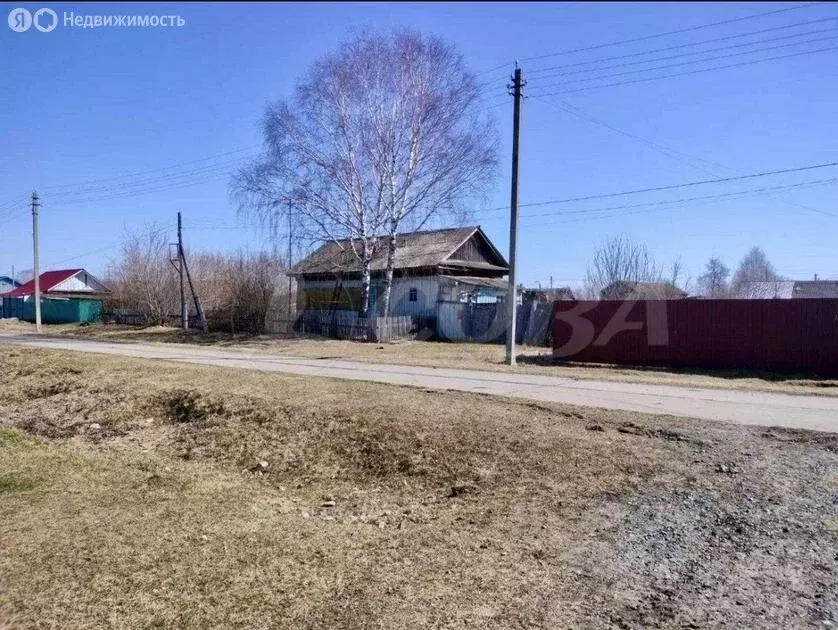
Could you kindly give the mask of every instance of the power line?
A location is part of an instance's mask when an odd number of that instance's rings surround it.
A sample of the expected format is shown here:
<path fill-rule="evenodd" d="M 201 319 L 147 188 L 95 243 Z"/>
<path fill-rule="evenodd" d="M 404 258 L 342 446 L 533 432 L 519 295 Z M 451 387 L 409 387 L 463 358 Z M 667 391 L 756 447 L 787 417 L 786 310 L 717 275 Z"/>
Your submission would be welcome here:
<path fill-rule="evenodd" d="M 177 165 L 156 168 L 138 172 L 83 182 L 50 186 L 45 186 L 42 190 L 51 192 L 56 196 L 68 196 L 73 197 L 99 194 L 112 191 L 140 188 L 150 184 L 165 183 L 172 183 L 195 176 L 220 171 L 250 159 L 246 156 L 185 171 L 171 172 Z M 249 147 L 180 163 L 181 166 L 214 160 L 220 157 L 242 152 L 254 148 Z M 166 171 L 165 175 L 134 181 L 121 182 L 110 186 L 96 186 L 97 183 L 117 181 L 146 174 L 156 173 Z M 0 208 L 6 207 L 11 208 L 24 202 L 18 200 L 8 202 Z"/>
<path fill-rule="evenodd" d="M 838 47 L 828 47 L 826 48 L 783 55 L 733 64 L 676 73 L 654 77 L 642 78 L 633 80 L 585 87 L 569 90 L 565 90 L 532 95 L 542 97 L 555 95 L 575 93 L 596 89 L 629 85 L 658 80 L 678 77 L 724 69 L 747 66 L 772 61 L 831 51 L 838 50 Z"/>
<path fill-rule="evenodd" d="M 230 168 L 243 163 L 247 158 L 237 159 L 180 173 L 123 183 L 112 186 L 82 189 L 57 194 L 63 196 L 75 197 L 119 191 L 126 191 L 145 188 L 151 185 L 156 185 L 174 183 L 180 180 L 188 180 L 198 177 L 223 172 L 227 172 Z"/>
<path fill-rule="evenodd" d="M 755 50 L 727 54 L 663 65 L 646 68 L 642 68 L 614 73 L 562 81 L 561 85 L 612 78 L 634 74 L 684 66 L 688 65 L 706 63 L 714 61 L 786 48 L 822 42 L 836 39 L 835 35 L 828 37 L 824 37 L 766 47 Z M 640 62 L 635 62 L 590 70 L 570 72 L 566 74 L 579 74 L 587 72 L 599 72 L 623 66 L 635 65 L 664 60 L 664 58 Z M 836 29 L 828 29 L 820 32 L 834 32 Z M 552 75 L 544 78 L 553 78 L 561 75 Z"/>
<path fill-rule="evenodd" d="M 253 146 L 237 149 L 193 160 L 186 161 L 163 167 L 159 167 L 142 171 L 82 182 L 47 186 L 42 189 L 47 190 L 62 190 L 68 188 L 92 185 L 122 179 L 126 179 L 142 175 L 163 171 L 168 171 L 185 165 L 208 161 L 242 152 L 258 149 L 260 145 L 253 145 Z"/>
<path fill-rule="evenodd" d="M 696 186 L 745 180 L 770 176 L 802 172 L 838 166 L 838 162 L 825 163 L 805 166 L 729 177 L 703 180 L 692 182 L 624 191 L 553 200 L 526 203 L 520 204 L 520 207 L 534 207 L 570 203 L 616 197 L 678 189 Z M 490 212 L 508 210 L 508 206 L 480 210 L 480 212 Z"/>
<path fill-rule="evenodd" d="M 148 194 L 215 181 L 216 177 L 193 179 L 201 175 L 209 175 L 222 172 L 230 167 L 243 163 L 253 156 L 246 156 L 181 172 L 170 173 L 171 170 L 179 166 L 198 163 L 252 150 L 260 145 L 254 145 L 172 165 L 87 181 L 42 187 L 44 190 L 72 197 L 61 203 L 67 204 L 88 203 Z M 168 173 L 159 176 L 133 181 L 119 182 L 120 180 L 164 171 Z M 493 109 L 507 103 L 505 98 L 490 105 L 487 109 Z M 15 199 L 0 208 L 11 208 L 22 202 Z M 118 182 L 111 186 L 97 186 L 108 182 Z M 112 195 L 99 196 L 111 192 L 117 193 Z M 148 188 L 152 183 L 156 186 Z"/>
<path fill-rule="evenodd" d="M 17 198 L 15 199 L 10 199 L 0 205 L 0 210 L 8 209 L 26 202 L 23 198 Z"/>
<path fill-rule="evenodd" d="M 709 170 L 696 164 L 693 160 L 697 160 L 728 171 L 735 170 L 725 165 L 689 155 L 661 145 L 652 141 L 615 127 L 582 112 L 568 103 L 562 101 L 566 108 L 539 97 L 538 100 L 550 106 L 601 126 L 642 143 L 652 148 L 662 154 L 687 164 L 698 170 L 708 174 L 716 174 Z M 793 201 L 783 200 L 791 205 L 815 213 L 833 217 L 836 215 Z"/>
<path fill-rule="evenodd" d="M 259 224 L 247 224 L 245 225 L 216 225 L 190 226 L 190 231 L 195 230 L 246 230 L 257 229 L 261 227 Z"/>
<path fill-rule="evenodd" d="M 783 191 L 795 188 L 805 188 L 838 183 L 838 178 L 804 182 L 791 185 L 753 189 L 712 195 L 688 197 L 671 200 L 638 203 L 587 209 L 553 212 L 522 214 L 521 218 L 527 219 L 526 227 L 532 227 L 553 225 L 556 221 L 573 222 L 621 217 L 672 209 L 684 206 L 689 203 L 716 203 L 722 201 L 754 198 L 762 196 L 770 196 L 777 191 Z M 552 217 L 551 223 L 530 223 L 530 218 Z M 634 210 L 628 212 L 623 210 Z M 828 215 L 834 217 L 838 215 Z"/>
<path fill-rule="evenodd" d="M 125 244 L 125 240 L 124 240 L 117 244 L 112 244 L 107 246 L 86 251 L 64 259 L 56 261 L 51 261 L 47 266 L 53 267 L 85 257 L 92 254 L 115 250 L 116 248 L 121 247 Z M 143 236 L 150 237 L 154 237 L 173 228 L 169 226 L 162 226 L 150 232 Z"/>
<path fill-rule="evenodd" d="M 513 65 L 509 61 L 502 64 L 489 69 L 478 72 L 475 76 L 481 76 L 493 72 L 509 67 Z"/>
<path fill-rule="evenodd" d="M 704 40 L 664 47 L 633 53 L 618 55 L 591 60 L 531 70 L 531 74 L 538 74 L 554 70 L 563 70 L 569 68 L 600 63 L 606 61 L 618 60 L 724 41 L 788 29 L 834 21 L 838 18 L 831 17 L 805 21 Z M 587 51 L 615 45 L 666 36 L 684 31 L 672 31 L 635 39 L 596 45 L 546 56 L 553 56 Z M 752 45 L 823 32 L 830 29 L 790 35 L 783 38 L 774 38 L 766 40 L 746 43 L 729 47 L 734 48 Z M 813 6 L 820 3 L 810 3 L 806 5 L 762 13 L 732 20 L 737 21 L 745 20 L 780 12 Z M 511 63 L 506 63 L 477 73 L 477 77 L 508 67 Z M 723 21 L 683 30 L 688 31 L 705 28 L 729 22 Z M 727 47 L 686 53 L 685 55 L 703 54 L 709 52 L 726 49 Z M 494 79 L 480 84 L 478 88 L 483 89 L 496 83 Z M 545 56 L 524 58 L 530 60 L 539 59 Z M 658 59 L 663 60 L 675 58 L 675 56 Z M 547 75 L 540 78 L 550 78 L 555 75 Z"/>
<path fill-rule="evenodd" d="M 667 147 L 663 147 L 652 141 L 635 135 L 583 114 L 570 111 L 571 113 L 612 130 L 644 143 L 665 155 L 668 155 L 674 159 L 679 160 L 705 173 L 714 173 L 696 164 L 693 160 L 697 160 L 711 166 L 715 166 L 724 170 L 731 171 L 735 171 L 735 169 L 720 163 L 687 154 Z M 832 217 L 837 216 L 832 213 L 826 212 L 820 209 L 795 201 L 779 198 L 783 202 L 807 211 Z M 543 99 L 538 99 L 552 106 L 559 108 L 552 103 Z M 565 102 L 564 105 L 572 106 Z"/>
<path fill-rule="evenodd" d="M 838 20 L 838 18 L 821 18 L 823 19 L 812 20 L 758 30 L 729 36 L 713 38 L 696 42 L 681 44 L 628 54 L 624 54 L 584 61 L 538 69 L 530 71 L 530 74 L 535 74 L 585 65 L 589 65 L 603 62 L 630 58 L 689 47 L 730 40 L 744 37 L 793 28 Z"/>
<path fill-rule="evenodd" d="M 497 109 L 497 108 L 508 104 L 510 102 L 506 99 L 502 102 L 498 102 L 491 105 L 485 108 L 485 109 L 490 110 Z"/>
<path fill-rule="evenodd" d="M 836 32 L 836 28 L 828 28 L 758 41 L 734 45 L 655 58 L 580 70 L 574 70 L 541 76 L 540 79 L 549 79 L 561 76 L 598 72 L 680 58 L 699 55 L 726 50 L 730 50 L 811 35 L 821 34 L 831 32 Z M 710 57 L 650 68 L 641 69 L 617 74 L 598 76 L 585 80 L 592 80 L 611 77 L 629 73 L 649 71 L 691 64 L 705 63 L 711 61 L 738 56 L 754 54 L 761 52 L 833 39 L 828 37 L 789 43 L 785 44 L 725 55 Z"/>
<path fill-rule="evenodd" d="M 639 215 L 645 215 L 644 226 L 662 224 L 671 226 L 673 222 L 673 216 L 650 216 L 658 213 L 691 208 L 688 204 L 672 205 L 667 208 L 655 208 L 603 215 L 576 217 L 566 217 L 552 218 L 548 221 L 532 223 L 528 222 L 524 225 L 527 229 L 531 229 L 561 225 L 581 223 L 589 223 L 593 221 L 628 218 Z M 710 219 L 720 217 L 717 209 L 708 209 L 710 210 L 688 213 L 690 218 Z M 697 202 L 698 205 L 713 204 L 719 204 L 720 200 Z M 713 229 L 712 236 L 718 236 L 723 234 Z M 697 232 L 694 236 L 706 236 L 706 233 Z M 757 232 L 759 228 L 754 228 L 751 233 Z M 741 234 L 740 230 L 730 234 Z M 683 211 L 678 217 L 684 216 Z M 680 233 L 681 237 L 687 234 Z"/>
<path fill-rule="evenodd" d="M 719 201 L 727 199 L 755 197 L 792 189 L 831 184 L 838 182 L 838 178 L 830 178 L 787 185 L 754 189 L 702 196 L 685 197 L 679 199 L 612 206 L 597 208 L 555 212 L 522 214 L 521 218 L 527 219 L 543 217 L 558 217 L 565 222 L 574 222 L 580 220 L 611 218 L 619 216 L 627 216 L 652 212 L 657 208 L 668 210 L 682 206 L 686 203 L 695 202 Z M 122 242 L 90 250 L 56 261 L 51 261 L 47 266 L 54 267 L 92 254 L 114 250 L 124 244 L 124 239 Z M 189 228 L 191 230 L 244 230 L 259 227 L 256 223 L 243 225 L 196 225 Z M 156 235 L 172 229 L 170 226 L 162 226 L 150 233 Z M 618 212 L 611 214 L 604 213 L 622 210 L 634 210 L 647 207 L 647 210 L 638 210 L 634 212 Z M 536 204 L 520 204 L 524 206 L 542 205 L 546 203 L 563 203 L 564 200 L 556 202 L 540 202 Z M 526 226 L 531 227 L 553 224 L 533 224 L 528 221 Z M 634 190 L 616 194 L 632 194 Z M 497 210 L 509 210 L 505 207 Z M 592 217 L 587 215 L 599 215 Z"/>
<path fill-rule="evenodd" d="M 0 206 L 0 211 L 9 212 L 13 212 L 17 208 L 29 205 L 29 200 L 22 198 L 17 199 L 8 201 L 1 205 Z"/>
<path fill-rule="evenodd" d="M 225 172 L 228 168 L 242 163 L 251 157 L 246 156 L 181 172 L 169 173 L 175 167 L 208 161 L 254 149 L 256 145 L 164 167 L 160 167 L 106 178 L 44 187 L 43 190 L 49 191 L 70 197 L 61 203 L 66 204 L 91 203 L 155 193 L 180 188 L 184 188 L 218 180 L 214 175 Z M 135 181 L 118 181 L 147 174 L 159 173 L 167 170 L 167 174 Z M 506 104 L 506 98 L 486 108 L 493 109 Z M 10 209 L 20 201 L 11 201 L 6 203 Z M 108 182 L 119 182 L 111 186 L 96 186 Z M 115 193 L 105 195 L 102 193 Z"/>
<path fill-rule="evenodd" d="M 178 189 L 187 188 L 203 184 L 220 181 L 226 177 L 226 173 L 217 173 L 219 174 L 208 175 L 195 179 L 182 182 L 173 183 L 145 189 L 120 192 L 103 196 L 71 199 L 66 201 L 62 201 L 55 205 L 73 205 L 83 203 L 87 204 L 118 199 L 124 199 Z"/>
<path fill-rule="evenodd" d="M 29 214 L 30 210 L 24 210 L 26 211 L 21 211 L 15 214 L 9 214 L 2 218 L 0 218 L 0 224 L 12 222 L 14 220 Z"/>
<path fill-rule="evenodd" d="M 563 106 L 559 105 L 541 97 L 531 97 L 560 111 L 562 111 L 630 138 L 647 146 L 671 158 L 682 161 L 707 174 L 715 175 L 715 173 L 694 163 L 694 159 L 708 164 L 722 166 L 710 161 L 699 158 L 693 158 L 673 149 L 666 147 L 648 139 L 615 127 L 588 114 L 582 112 L 577 108 L 566 102 L 562 101 Z"/>
<path fill-rule="evenodd" d="M 656 192 L 710 184 L 738 181 L 776 175 L 807 171 L 838 166 L 838 162 L 833 162 L 808 166 L 786 169 L 722 178 L 704 180 L 686 183 L 611 193 L 591 195 L 567 199 L 521 204 L 522 207 L 530 207 L 591 200 L 595 199 L 608 198 L 651 192 Z"/>
<path fill-rule="evenodd" d="M 106 251 L 112 251 L 119 245 L 107 245 L 109 246 L 86 251 L 74 256 L 57 261 L 52 261 L 45 266 L 50 267 L 56 267 L 59 265 L 79 259 L 89 255 Z"/>
<path fill-rule="evenodd" d="M 526 214 L 521 216 L 526 218 L 550 216 L 581 215 L 598 213 L 626 209 L 631 209 L 645 207 L 653 207 L 678 204 L 695 201 L 719 200 L 743 197 L 743 198 L 769 195 L 777 191 L 820 186 L 838 183 L 838 178 L 827 178 L 829 179 L 816 180 L 788 185 L 773 187 L 768 187 L 702 196 L 687 197 L 677 199 L 613 206 L 602 208 L 585 209 L 556 212 Z M 830 214 L 829 216 L 838 218 L 838 215 Z"/>
<path fill-rule="evenodd" d="M 640 42 L 672 35 L 700 30 L 733 23 L 755 19 L 761 17 L 809 8 L 822 3 L 812 2 L 802 5 L 797 5 L 781 9 L 777 9 L 742 17 L 729 19 L 716 22 L 659 33 L 628 39 L 605 43 L 574 49 L 540 55 L 523 58 L 522 61 L 532 61 L 593 50 L 630 43 Z"/>

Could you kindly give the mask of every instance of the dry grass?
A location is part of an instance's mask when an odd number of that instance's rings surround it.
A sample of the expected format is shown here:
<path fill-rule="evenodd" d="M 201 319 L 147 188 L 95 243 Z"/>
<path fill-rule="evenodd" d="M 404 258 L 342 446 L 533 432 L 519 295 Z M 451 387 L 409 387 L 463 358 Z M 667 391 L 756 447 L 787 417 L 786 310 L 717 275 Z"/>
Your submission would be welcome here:
<path fill-rule="evenodd" d="M 256 337 L 244 335 L 185 333 L 179 329 L 154 327 L 140 329 L 120 326 L 56 327 L 56 332 L 89 338 L 164 343 L 185 343 L 262 352 L 309 358 L 336 358 L 390 364 L 496 371 L 511 371 L 576 379 L 589 379 L 651 384 L 776 392 L 806 395 L 838 396 L 838 380 L 747 370 L 713 370 L 629 367 L 610 365 L 555 363 L 548 347 L 519 347 L 518 366 L 512 369 L 504 364 L 505 348 L 500 344 L 454 343 L 407 341 L 379 344 L 371 344 L 325 339 L 304 339 L 275 336 Z"/>
<path fill-rule="evenodd" d="M 0 331 L 7 332 L 35 332 L 36 329 L 34 325 L 21 321 L 16 318 L 0 318 Z M 0 629 L 5 630 L 1 625 Z M 63 327 L 62 332 L 65 330 Z"/>
<path fill-rule="evenodd" d="M 0 472 L 0 616 L 20 624 L 71 627 L 589 627 L 802 625 L 832 618 L 838 605 L 836 582 L 838 435 L 774 430 L 530 403 L 475 395 L 36 350 L 6 348 L 0 364 Z"/>

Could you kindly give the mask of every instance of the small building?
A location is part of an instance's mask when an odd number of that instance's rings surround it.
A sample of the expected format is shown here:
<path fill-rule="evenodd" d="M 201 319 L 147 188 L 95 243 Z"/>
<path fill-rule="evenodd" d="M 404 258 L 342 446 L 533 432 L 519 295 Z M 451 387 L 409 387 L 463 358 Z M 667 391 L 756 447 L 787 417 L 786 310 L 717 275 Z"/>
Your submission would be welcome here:
<path fill-rule="evenodd" d="M 522 294 L 522 301 L 524 304 L 533 302 L 541 304 L 551 304 L 558 300 L 574 300 L 576 299 L 572 290 L 570 287 L 561 287 L 557 288 L 548 288 L 544 289 L 540 288 L 525 289 Z"/>
<path fill-rule="evenodd" d="M 600 291 L 600 299 L 605 300 L 666 300 L 685 299 L 688 294 L 670 282 L 648 282 L 626 281 L 615 281 Z"/>
<path fill-rule="evenodd" d="M 82 268 L 43 272 L 39 278 L 41 296 L 41 317 L 43 323 L 75 323 L 99 321 L 102 313 L 102 298 L 110 294 L 110 290 L 94 276 Z M 3 315 L 30 321 L 35 321 L 35 284 L 34 279 L 0 295 Z"/>
<path fill-rule="evenodd" d="M 389 316 L 412 316 L 419 327 L 437 330 L 438 322 L 451 320 L 457 324 L 445 328 L 468 331 L 462 335 L 471 338 L 474 321 L 494 320 L 498 305 L 506 298 L 508 264 L 479 226 L 423 231 L 397 235 L 396 250 Z M 299 317 L 322 317 L 326 312 L 330 320 L 356 320 L 361 307 L 361 264 L 353 252 L 353 243 L 348 240 L 327 242 L 293 267 L 291 273 L 298 280 L 297 303 Z M 383 238 L 372 260 L 369 308 L 370 315 L 381 314 L 381 297 L 387 261 L 387 251 Z M 470 314 L 464 311 L 464 305 L 471 305 Z"/>
<path fill-rule="evenodd" d="M 735 291 L 732 297 L 741 299 L 838 299 L 838 281 L 811 280 L 807 281 L 784 281 L 754 282 L 745 282 Z"/>
<path fill-rule="evenodd" d="M 13 290 L 21 285 L 21 283 L 13 278 L 9 276 L 0 276 L 0 295 Z"/>

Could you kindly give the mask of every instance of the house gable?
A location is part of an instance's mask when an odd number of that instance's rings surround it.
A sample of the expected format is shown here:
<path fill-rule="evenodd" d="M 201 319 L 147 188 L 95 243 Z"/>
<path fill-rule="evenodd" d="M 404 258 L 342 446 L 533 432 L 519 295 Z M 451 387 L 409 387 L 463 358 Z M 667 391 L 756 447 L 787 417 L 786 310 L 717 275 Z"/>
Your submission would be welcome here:
<path fill-rule="evenodd" d="M 446 257 L 444 262 L 453 260 L 470 262 L 483 263 L 499 267 L 508 268 L 508 265 L 506 261 L 488 239 L 480 228 L 476 228 L 463 243 L 458 246 L 453 252 Z"/>
<path fill-rule="evenodd" d="M 84 270 L 80 270 L 73 275 L 52 286 L 47 288 L 47 292 L 52 293 L 104 293 L 108 291 L 106 287 L 94 277 Z"/>
<path fill-rule="evenodd" d="M 83 269 L 71 269 L 69 270 L 48 271 L 41 274 L 39 278 L 40 288 L 43 295 L 66 295 L 71 297 L 75 295 L 99 295 L 111 292 L 97 279 Z M 26 297 L 35 294 L 34 279 L 6 294 L 7 297 Z"/>

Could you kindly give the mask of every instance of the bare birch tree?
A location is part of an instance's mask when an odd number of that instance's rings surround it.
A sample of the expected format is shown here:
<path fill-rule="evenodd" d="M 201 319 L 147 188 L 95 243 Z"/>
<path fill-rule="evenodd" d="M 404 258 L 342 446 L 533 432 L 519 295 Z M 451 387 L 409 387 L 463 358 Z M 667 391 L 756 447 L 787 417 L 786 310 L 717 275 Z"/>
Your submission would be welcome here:
<path fill-rule="evenodd" d="M 408 31 L 385 35 L 360 35 L 317 62 L 297 86 L 293 98 L 268 108 L 263 123 L 266 152 L 257 162 L 239 172 L 232 185 L 242 211 L 276 223 L 277 217 L 294 209 L 299 231 L 318 239 L 334 241 L 349 249 L 361 266 L 362 314 L 369 311 L 371 262 L 382 246 L 387 253 L 383 298 L 384 312 L 388 311 L 397 233 L 401 230 L 421 228 L 436 214 L 454 210 L 495 175 L 497 142 L 493 124 L 478 106 L 479 87 L 452 46 L 435 38 Z"/>
<path fill-rule="evenodd" d="M 374 131 L 371 153 L 379 156 L 374 167 L 384 183 L 384 200 L 387 258 L 382 296 L 382 313 L 388 314 L 397 242 L 396 235 L 401 231 L 421 229 L 434 215 L 457 209 L 463 202 L 478 195 L 495 174 L 497 163 L 497 141 L 492 123 L 479 106 L 479 87 L 452 46 L 434 38 L 425 38 L 413 33 L 401 33 L 386 41 L 379 54 L 373 53 L 374 41 L 361 42 L 358 58 L 373 58 L 378 67 L 363 77 L 366 92 L 379 95 L 371 101 L 369 127 Z"/>

